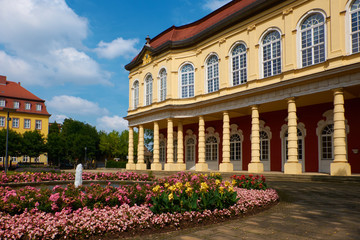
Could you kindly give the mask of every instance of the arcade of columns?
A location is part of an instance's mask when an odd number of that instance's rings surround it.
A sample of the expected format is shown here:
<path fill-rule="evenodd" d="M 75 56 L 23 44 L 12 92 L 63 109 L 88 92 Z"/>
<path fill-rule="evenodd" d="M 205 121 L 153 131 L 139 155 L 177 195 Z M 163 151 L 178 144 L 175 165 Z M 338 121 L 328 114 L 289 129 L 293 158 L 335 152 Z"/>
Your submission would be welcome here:
<path fill-rule="evenodd" d="M 334 148 L 334 159 L 330 167 L 330 175 L 351 175 L 351 169 L 347 159 L 346 138 L 344 102 L 343 89 L 333 89 L 334 101 L 334 132 L 333 136 Z M 302 167 L 298 160 L 297 129 L 296 103 L 295 98 L 287 98 L 288 108 L 288 159 L 284 167 L 284 174 L 302 174 Z M 177 162 L 173 162 L 173 119 L 169 118 L 167 121 L 167 162 L 165 163 L 164 170 L 169 171 L 181 171 L 186 170 L 186 165 L 184 159 L 183 126 L 182 122 L 178 120 L 178 131 L 176 136 L 178 141 Z M 251 125 L 251 161 L 248 166 L 248 172 L 255 173 L 260 173 L 264 171 L 263 163 L 260 160 L 260 138 L 259 134 L 260 130 L 258 105 L 251 106 L 251 114 L 252 118 Z M 129 126 L 129 139 L 128 162 L 125 169 L 132 170 L 146 170 L 146 165 L 144 159 L 144 130 L 143 125 L 139 125 L 138 156 L 138 160 L 136 164 L 134 163 L 133 126 Z M 230 119 L 228 111 L 223 111 L 223 128 L 222 147 L 223 157 L 219 167 L 219 172 L 229 172 L 233 171 L 233 166 L 230 160 Z M 199 116 L 198 151 L 198 162 L 195 166 L 195 171 L 208 171 L 208 165 L 205 160 L 205 123 L 204 116 Z M 151 165 L 151 170 L 162 170 L 162 166 L 159 160 L 159 126 L 158 122 L 154 122 L 154 138 L 153 161 Z"/>

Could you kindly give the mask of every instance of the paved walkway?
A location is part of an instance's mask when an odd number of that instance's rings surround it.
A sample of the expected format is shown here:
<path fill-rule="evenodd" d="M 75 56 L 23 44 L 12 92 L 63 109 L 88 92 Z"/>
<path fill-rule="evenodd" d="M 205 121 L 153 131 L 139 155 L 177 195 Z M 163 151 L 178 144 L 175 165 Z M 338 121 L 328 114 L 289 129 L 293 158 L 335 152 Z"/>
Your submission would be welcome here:
<path fill-rule="evenodd" d="M 342 184 L 330 182 L 276 182 L 274 181 L 269 183 L 273 188 L 277 189 L 281 197 L 281 202 L 276 206 L 266 211 L 253 216 L 232 220 L 222 223 L 172 232 L 138 237 L 133 239 L 153 240 L 160 239 L 193 240 L 205 239 L 214 240 L 250 239 L 254 240 L 289 239 L 337 239 L 341 240 L 352 239 L 360 239 L 360 183 L 350 183 Z"/>

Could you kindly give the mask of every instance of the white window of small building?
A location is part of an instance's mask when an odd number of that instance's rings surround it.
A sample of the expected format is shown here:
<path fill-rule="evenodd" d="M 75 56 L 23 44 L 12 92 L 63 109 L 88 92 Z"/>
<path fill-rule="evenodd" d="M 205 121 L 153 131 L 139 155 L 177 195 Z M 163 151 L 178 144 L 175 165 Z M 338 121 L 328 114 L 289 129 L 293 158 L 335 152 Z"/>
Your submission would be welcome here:
<path fill-rule="evenodd" d="M 270 146 L 270 142 L 268 134 L 264 131 L 260 131 L 260 160 L 263 161 L 267 161 L 269 160 Z"/>
<path fill-rule="evenodd" d="M 216 138 L 217 137 L 211 136 L 206 139 L 206 147 L 205 151 L 206 161 L 218 161 L 218 142 Z"/>
<path fill-rule="evenodd" d="M 133 108 L 136 109 L 139 105 L 139 81 L 136 80 L 133 85 Z"/>
<path fill-rule="evenodd" d="M 160 80 L 159 83 L 159 87 L 160 101 L 162 101 L 166 100 L 167 90 L 167 73 L 165 69 L 164 68 L 160 70 L 159 76 Z"/>
<path fill-rule="evenodd" d="M 194 67 L 190 64 L 186 64 L 181 68 L 180 73 L 180 86 L 181 98 L 186 98 L 193 97 L 194 95 Z"/>
<path fill-rule="evenodd" d="M 0 127 L 5 127 L 5 117 L 0 117 Z"/>
<path fill-rule="evenodd" d="M 298 160 L 303 160 L 304 150 L 303 152 L 304 142 L 304 137 L 302 131 L 298 128 L 297 127 L 298 149 Z M 284 136 L 285 154 L 285 159 L 288 160 L 288 131 L 286 131 Z"/>
<path fill-rule="evenodd" d="M 152 103 L 152 99 L 153 83 L 153 79 L 151 75 L 149 75 L 146 77 L 145 84 L 145 105 L 151 105 Z"/>
<path fill-rule="evenodd" d="M 350 8 L 350 26 L 351 32 L 350 30 L 351 38 L 351 53 L 356 53 L 360 52 L 360 0 L 353 1 Z"/>
<path fill-rule="evenodd" d="M 325 16 L 321 13 L 318 12 L 314 13 L 309 13 L 306 17 L 301 23 L 300 28 L 300 39 L 301 59 L 302 67 L 304 67 L 320 63 L 326 61 L 325 41 L 326 43 L 325 34 Z"/>
<path fill-rule="evenodd" d="M 14 106 L 12 106 L 16 109 L 18 109 L 20 107 L 20 103 L 18 101 L 14 101 Z"/>
<path fill-rule="evenodd" d="M 240 161 L 241 159 L 241 155 L 242 145 L 241 138 L 239 134 L 232 134 L 230 138 L 230 160 L 233 161 Z"/>
<path fill-rule="evenodd" d="M 40 120 L 35 120 L 35 129 L 40 130 L 42 129 L 42 121 Z"/>
<path fill-rule="evenodd" d="M 160 159 L 159 158 L 160 163 L 165 163 L 166 159 L 166 145 L 164 140 L 162 140 L 161 142 L 160 140 L 159 147 L 159 157 Z"/>
<path fill-rule="evenodd" d="M 189 138 L 186 142 L 186 162 L 195 162 L 195 139 L 193 138 Z"/>
<path fill-rule="evenodd" d="M 206 63 L 207 75 L 207 92 L 209 93 L 220 90 L 219 89 L 219 60 L 217 56 L 215 55 L 213 55 L 209 57 Z"/>
<path fill-rule="evenodd" d="M 31 125 L 31 120 L 29 119 L 24 119 L 24 128 L 26 129 L 30 129 Z"/>
<path fill-rule="evenodd" d="M 23 156 L 23 162 L 29 162 L 30 161 L 30 157 L 28 156 Z"/>
<path fill-rule="evenodd" d="M 7 102 L 3 99 L 0 99 L 0 107 L 5 107 L 6 103 Z"/>
<path fill-rule="evenodd" d="M 12 127 L 15 128 L 19 128 L 19 118 L 12 118 Z"/>
<path fill-rule="evenodd" d="M 29 103 L 25 103 L 25 108 L 26 110 L 30 110 L 31 108 L 31 104 Z"/>
<path fill-rule="evenodd" d="M 245 83 L 247 82 L 247 55 L 246 53 L 247 49 L 245 45 L 243 44 L 239 44 L 235 46 L 231 52 L 231 61 L 232 67 L 231 65 L 232 80 L 232 84 L 233 86 Z"/>
<path fill-rule="evenodd" d="M 41 104 L 37 104 L 36 106 L 36 110 L 39 111 L 43 110 L 42 109 L 42 105 Z"/>
<path fill-rule="evenodd" d="M 281 39 L 281 35 L 279 31 L 275 30 L 269 30 L 265 35 L 261 43 L 262 51 L 261 50 L 262 56 L 262 68 L 263 72 L 262 73 L 264 78 L 279 74 L 281 73 Z"/>
<path fill-rule="evenodd" d="M 323 129 L 321 133 L 321 155 L 323 160 L 332 160 L 334 159 L 333 146 L 333 141 L 334 125 L 332 124 L 327 124 Z"/>

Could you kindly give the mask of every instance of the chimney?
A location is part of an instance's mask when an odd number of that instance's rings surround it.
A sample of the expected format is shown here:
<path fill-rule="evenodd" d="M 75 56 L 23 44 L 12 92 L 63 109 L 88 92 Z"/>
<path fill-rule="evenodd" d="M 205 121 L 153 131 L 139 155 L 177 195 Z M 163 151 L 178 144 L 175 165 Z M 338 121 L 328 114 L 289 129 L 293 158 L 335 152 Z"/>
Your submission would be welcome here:
<path fill-rule="evenodd" d="M 18 85 L 21 86 L 21 82 L 18 82 Z"/>
<path fill-rule="evenodd" d="M 6 85 L 6 76 L 4 76 L 0 75 L 0 84 L 5 85 Z"/>

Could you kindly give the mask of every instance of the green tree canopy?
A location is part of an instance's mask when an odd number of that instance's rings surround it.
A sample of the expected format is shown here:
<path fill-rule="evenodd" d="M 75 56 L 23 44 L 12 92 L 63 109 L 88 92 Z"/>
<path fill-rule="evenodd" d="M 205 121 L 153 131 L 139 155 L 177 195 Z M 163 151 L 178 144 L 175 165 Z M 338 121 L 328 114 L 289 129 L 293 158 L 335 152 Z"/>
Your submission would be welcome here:
<path fill-rule="evenodd" d="M 21 134 L 18 133 L 10 129 L 9 128 L 8 145 L 8 156 L 14 156 L 16 157 L 21 155 L 22 142 L 22 138 Z M 0 156 L 5 157 L 6 153 L 6 129 L 2 129 L 1 131 L 0 129 Z"/>
<path fill-rule="evenodd" d="M 27 131 L 23 133 L 22 150 L 22 155 L 25 155 L 30 157 L 30 161 L 31 163 L 31 158 L 41 156 L 39 155 L 45 152 L 46 152 L 46 148 L 44 136 L 43 136 L 39 131 L 36 130 L 32 131 Z"/>

